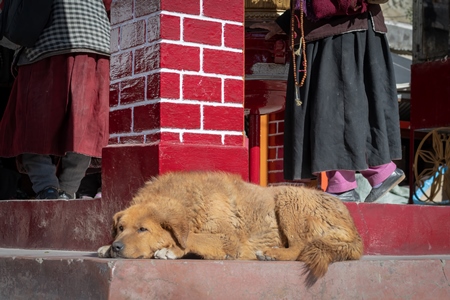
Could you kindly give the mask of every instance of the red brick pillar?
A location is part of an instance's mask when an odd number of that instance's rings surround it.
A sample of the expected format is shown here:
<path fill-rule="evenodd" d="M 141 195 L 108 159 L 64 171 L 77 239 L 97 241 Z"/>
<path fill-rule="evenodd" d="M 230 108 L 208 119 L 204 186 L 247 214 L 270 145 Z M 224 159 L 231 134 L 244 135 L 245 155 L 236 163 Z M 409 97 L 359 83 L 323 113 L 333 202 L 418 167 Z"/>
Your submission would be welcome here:
<path fill-rule="evenodd" d="M 223 170 L 241 174 L 244 179 L 248 179 L 248 152 L 244 142 L 244 86 L 243 82 L 244 66 L 243 42 L 244 30 L 244 6 L 242 0 L 215 1 L 211 0 L 117 0 L 112 3 L 111 18 L 112 27 L 111 50 L 110 145 L 103 150 L 103 195 L 108 201 L 123 197 L 128 197 L 150 177 L 169 171 L 182 170 Z"/>

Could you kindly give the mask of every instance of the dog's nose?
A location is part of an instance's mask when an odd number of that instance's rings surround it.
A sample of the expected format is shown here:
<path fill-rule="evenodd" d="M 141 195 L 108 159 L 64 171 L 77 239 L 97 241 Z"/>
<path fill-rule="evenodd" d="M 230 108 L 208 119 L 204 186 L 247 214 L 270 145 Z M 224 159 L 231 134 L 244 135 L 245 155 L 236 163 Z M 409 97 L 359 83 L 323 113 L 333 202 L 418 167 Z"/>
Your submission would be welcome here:
<path fill-rule="evenodd" d="M 114 242 L 113 241 L 112 247 L 111 247 L 114 252 L 119 253 L 122 249 L 123 251 L 124 245 L 122 242 L 118 241 Z"/>

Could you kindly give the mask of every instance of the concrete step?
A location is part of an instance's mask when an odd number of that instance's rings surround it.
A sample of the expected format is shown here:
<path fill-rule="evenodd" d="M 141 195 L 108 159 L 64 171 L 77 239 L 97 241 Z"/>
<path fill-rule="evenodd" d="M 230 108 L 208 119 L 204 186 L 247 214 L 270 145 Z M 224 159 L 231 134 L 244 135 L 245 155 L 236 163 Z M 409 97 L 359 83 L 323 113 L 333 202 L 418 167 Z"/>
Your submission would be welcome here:
<path fill-rule="evenodd" d="M 0 299 L 83 299 L 134 299 L 315 299 L 450 299 L 450 255 L 430 256 L 364 256 L 362 260 L 335 263 L 331 265 L 327 274 L 312 287 L 308 289 L 304 286 L 303 264 L 299 262 L 220 261 L 192 260 L 175 260 L 171 261 L 153 260 L 99 259 L 94 252 L 83 252 L 44 250 L 4 249 L 0 250 Z"/>
<path fill-rule="evenodd" d="M 111 223 L 113 214 L 127 205 L 118 201 L 108 201 L 100 199 L 76 200 L 8 200 L 0 201 L 0 247 L 11 248 L 68 250 L 89 251 L 96 250 L 99 245 L 106 244 L 111 240 Z"/>

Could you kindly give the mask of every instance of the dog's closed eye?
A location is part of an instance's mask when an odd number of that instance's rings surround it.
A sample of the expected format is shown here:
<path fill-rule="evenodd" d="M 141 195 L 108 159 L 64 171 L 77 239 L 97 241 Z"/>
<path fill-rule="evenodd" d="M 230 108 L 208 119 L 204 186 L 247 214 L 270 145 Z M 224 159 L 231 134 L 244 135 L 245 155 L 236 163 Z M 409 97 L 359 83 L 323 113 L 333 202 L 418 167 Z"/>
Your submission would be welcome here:
<path fill-rule="evenodd" d="M 148 229 L 144 227 L 140 227 L 138 230 L 138 232 L 143 232 L 148 231 Z"/>

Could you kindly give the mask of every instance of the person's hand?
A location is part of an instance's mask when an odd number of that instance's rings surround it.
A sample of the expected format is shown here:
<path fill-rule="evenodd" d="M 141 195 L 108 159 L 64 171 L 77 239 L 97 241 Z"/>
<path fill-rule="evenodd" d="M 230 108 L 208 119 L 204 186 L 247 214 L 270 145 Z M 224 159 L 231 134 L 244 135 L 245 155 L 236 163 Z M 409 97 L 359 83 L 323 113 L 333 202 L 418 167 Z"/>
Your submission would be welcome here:
<path fill-rule="evenodd" d="M 257 28 L 264 29 L 270 31 L 266 34 L 265 39 L 267 40 L 277 34 L 283 34 L 284 32 L 278 24 L 274 21 L 272 21 L 268 22 L 256 23 L 250 26 L 250 28 L 254 29 Z"/>

